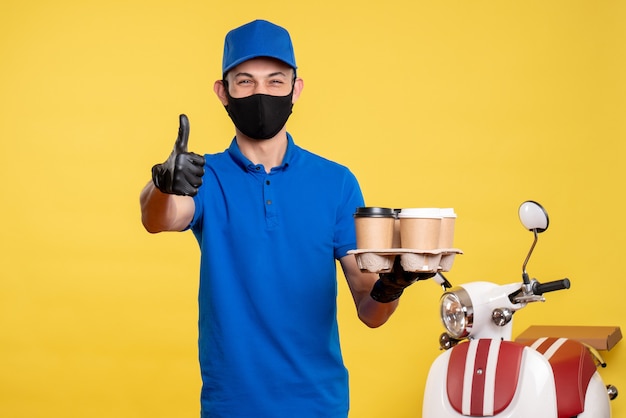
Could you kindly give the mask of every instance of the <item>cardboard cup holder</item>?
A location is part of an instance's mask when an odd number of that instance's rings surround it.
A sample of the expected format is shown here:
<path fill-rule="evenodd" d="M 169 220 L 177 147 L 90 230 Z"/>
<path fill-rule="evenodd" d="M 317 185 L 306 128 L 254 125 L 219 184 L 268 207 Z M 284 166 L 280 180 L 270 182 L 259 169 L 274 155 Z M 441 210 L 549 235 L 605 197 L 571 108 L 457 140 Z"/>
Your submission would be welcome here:
<path fill-rule="evenodd" d="M 388 254 L 384 254 L 373 252 L 365 252 L 356 254 L 357 263 L 361 271 L 378 272 L 387 272 L 391 271 L 394 263 L 395 255 Z"/>
<path fill-rule="evenodd" d="M 417 272 L 430 272 L 435 273 L 441 271 L 445 272 L 450 271 L 456 254 L 462 254 L 461 250 L 454 248 L 448 248 L 432 250 L 422 250 L 399 248 L 393 249 L 362 249 L 352 250 L 347 253 L 355 255 L 359 268 L 363 271 L 378 273 L 382 273 L 391 271 L 396 257 L 400 256 L 400 262 L 404 271 Z"/>
<path fill-rule="evenodd" d="M 454 260 L 457 254 L 462 254 L 462 252 L 449 252 L 447 253 L 442 253 L 440 264 L 441 271 L 446 272 L 450 271 L 454 262 Z"/>
<path fill-rule="evenodd" d="M 400 255 L 402 268 L 406 271 L 413 272 L 435 272 L 440 270 L 440 262 L 442 257 L 442 253 L 406 253 Z"/>

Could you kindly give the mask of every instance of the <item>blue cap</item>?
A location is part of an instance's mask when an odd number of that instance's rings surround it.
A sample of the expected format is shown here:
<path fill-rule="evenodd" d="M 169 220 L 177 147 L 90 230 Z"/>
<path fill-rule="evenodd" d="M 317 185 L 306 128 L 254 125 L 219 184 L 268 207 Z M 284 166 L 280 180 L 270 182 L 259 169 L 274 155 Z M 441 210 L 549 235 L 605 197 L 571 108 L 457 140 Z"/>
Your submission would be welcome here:
<path fill-rule="evenodd" d="M 222 68 L 224 74 L 234 67 L 248 60 L 259 57 L 268 57 L 280 60 L 292 67 L 296 69 L 295 57 L 293 47 L 290 36 L 287 30 L 270 22 L 263 20 L 256 20 L 232 30 L 226 35 L 224 46 L 224 50 Z"/>

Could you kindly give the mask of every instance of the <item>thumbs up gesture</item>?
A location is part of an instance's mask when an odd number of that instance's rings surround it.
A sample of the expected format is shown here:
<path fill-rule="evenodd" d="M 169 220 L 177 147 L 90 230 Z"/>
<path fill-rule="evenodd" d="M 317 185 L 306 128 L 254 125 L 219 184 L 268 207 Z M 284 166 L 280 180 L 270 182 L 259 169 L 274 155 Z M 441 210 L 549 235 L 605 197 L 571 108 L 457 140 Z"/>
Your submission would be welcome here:
<path fill-rule="evenodd" d="M 158 164 L 152 167 L 152 178 L 156 187 L 163 193 L 187 196 L 195 196 L 202 183 L 202 177 L 204 173 L 204 165 L 205 161 L 204 157 L 187 151 L 189 132 L 189 121 L 186 115 L 182 114 L 179 117 L 179 127 L 178 136 L 175 143 L 174 148 L 167 160 L 163 164 Z"/>

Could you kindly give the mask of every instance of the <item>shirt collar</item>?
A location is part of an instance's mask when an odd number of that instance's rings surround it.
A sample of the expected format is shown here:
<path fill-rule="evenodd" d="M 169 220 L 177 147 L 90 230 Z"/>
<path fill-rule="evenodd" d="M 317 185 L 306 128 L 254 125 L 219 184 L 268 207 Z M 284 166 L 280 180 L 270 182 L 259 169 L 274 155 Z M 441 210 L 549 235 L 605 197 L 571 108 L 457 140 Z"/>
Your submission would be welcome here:
<path fill-rule="evenodd" d="M 240 150 L 235 137 L 227 150 L 234 162 L 246 171 L 250 170 L 255 171 L 257 166 L 247 158 L 243 154 Z M 275 170 L 285 170 L 294 161 L 297 154 L 298 148 L 295 144 L 291 135 L 287 132 L 287 148 L 281 165 L 272 169 Z"/>

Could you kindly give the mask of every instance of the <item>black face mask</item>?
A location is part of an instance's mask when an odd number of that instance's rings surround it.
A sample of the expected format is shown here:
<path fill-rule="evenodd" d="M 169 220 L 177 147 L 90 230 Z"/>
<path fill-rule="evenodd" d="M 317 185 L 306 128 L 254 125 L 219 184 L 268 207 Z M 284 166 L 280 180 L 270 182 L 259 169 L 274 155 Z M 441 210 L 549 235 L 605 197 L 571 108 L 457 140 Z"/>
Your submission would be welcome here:
<path fill-rule="evenodd" d="M 241 98 L 234 98 L 229 95 L 227 84 L 226 86 L 226 93 L 228 100 L 228 104 L 225 108 L 237 129 L 247 136 L 254 139 L 263 140 L 273 138 L 283 128 L 292 112 L 293 102 L 292 104 L 293 88 L 289 95 L 285 96 L 274 96 L 262 94 L 256 94 Z"/>

